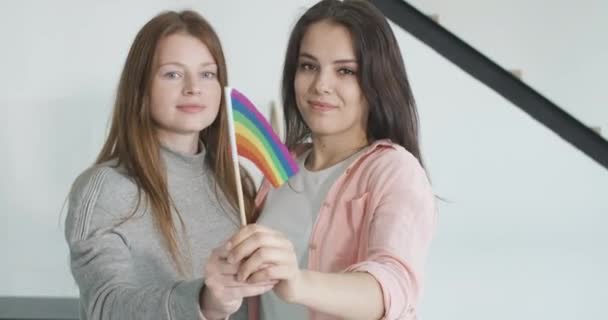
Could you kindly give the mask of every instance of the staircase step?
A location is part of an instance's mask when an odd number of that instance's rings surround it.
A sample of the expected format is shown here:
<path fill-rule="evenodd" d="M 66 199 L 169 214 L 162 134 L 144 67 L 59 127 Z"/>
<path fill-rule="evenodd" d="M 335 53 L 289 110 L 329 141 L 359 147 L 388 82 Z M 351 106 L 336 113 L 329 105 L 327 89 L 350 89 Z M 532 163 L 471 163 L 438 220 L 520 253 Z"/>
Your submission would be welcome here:
<path fill-rule="evenodd" d="M 434 21 L 434 22 L 439 23 L 439 15 L 437 14 L 431 14 L 427 16 Z"/>
<path fill-rule="evenodd" d="M 512 69 L 508 71 L 515 76 L 517 78 L 521 80 L 523 76 L 523 71 L 520 69 Z"/>

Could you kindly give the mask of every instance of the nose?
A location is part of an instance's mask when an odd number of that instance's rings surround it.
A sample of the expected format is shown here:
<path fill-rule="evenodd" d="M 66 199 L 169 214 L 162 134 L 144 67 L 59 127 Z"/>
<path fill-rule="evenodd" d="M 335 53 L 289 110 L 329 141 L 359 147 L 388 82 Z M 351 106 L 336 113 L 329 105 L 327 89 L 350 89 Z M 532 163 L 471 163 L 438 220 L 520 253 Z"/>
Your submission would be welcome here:
<path fill-rule="evenodd" d="M 201 85 L 199 82 L 199 80 L 196 75 L 190 75 L 186 77 L 186 81 L 185 81 L 183 93 L 186 95 L 200 95 L 201 93 Z"/>
<path fill-rule="evenodd" d="M 332 87 L 333 81 L 332 77 L 331 72 L 325 72 L 321 71 L 316 74 L 316 76 L 313 85 L 314 92 L 317 94 L 328 94 L 332 92 Z"/>

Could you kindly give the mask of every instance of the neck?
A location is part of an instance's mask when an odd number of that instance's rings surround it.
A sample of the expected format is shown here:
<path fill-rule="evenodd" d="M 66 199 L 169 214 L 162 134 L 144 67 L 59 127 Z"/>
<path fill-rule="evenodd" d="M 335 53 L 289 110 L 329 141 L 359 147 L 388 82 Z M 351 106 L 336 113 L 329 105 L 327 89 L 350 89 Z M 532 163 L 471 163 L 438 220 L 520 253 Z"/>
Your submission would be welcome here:
<path fill-rule="evenodd" d="M 327 136 L 313 135 L 312 139 L 313 143 L 313 148 L 307 160 L 306 167 L 311 171 L 321 170 L 332 166 L 348 158 L 369 144 L 365 133 L 362 132 L 357 134 L 343 135 L 329 135 Z"/>
<path fill-rule="evenodd" d="M 193 155 L 199 153 L 199 136 L 198 132 L 196 133 L 183 134 L 173 133 L 169 133 L 165 131 L 159 131 L 157 134 L 160 143 L 167 148 L 175 152 L 189 155 Z"/>

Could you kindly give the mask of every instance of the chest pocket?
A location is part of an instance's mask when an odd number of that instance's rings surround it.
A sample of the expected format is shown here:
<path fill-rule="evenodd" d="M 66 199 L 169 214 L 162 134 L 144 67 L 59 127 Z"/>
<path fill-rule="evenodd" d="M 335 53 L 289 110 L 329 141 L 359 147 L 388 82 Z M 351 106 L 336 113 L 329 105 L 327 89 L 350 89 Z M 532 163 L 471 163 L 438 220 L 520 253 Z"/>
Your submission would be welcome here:
<path fill-rule="evenodd" d="M 368 207 L 368 193 L 365 193 L 346 202 L 346 213 L 344 217 L 345 221 L 342 221 L 341 225 L 344 226 L 340 232 L 340 242 L 339 251 L 335 257 L 337 269 L 342 269 L 358 262 L 358 256 L 359 248 L 361 245 L 361 237 L 364 226 L 364 221 Z"/>
<path fill-rule="evenodd" d="M 349 230 L 352 234 L 359 234 L 363 223 L 363 220 L 366 215 L 366 211 L 368 208 L 368 197 L 369 193 L 367 191 L 361 195 L 347 202 L 347 223 Z"/>

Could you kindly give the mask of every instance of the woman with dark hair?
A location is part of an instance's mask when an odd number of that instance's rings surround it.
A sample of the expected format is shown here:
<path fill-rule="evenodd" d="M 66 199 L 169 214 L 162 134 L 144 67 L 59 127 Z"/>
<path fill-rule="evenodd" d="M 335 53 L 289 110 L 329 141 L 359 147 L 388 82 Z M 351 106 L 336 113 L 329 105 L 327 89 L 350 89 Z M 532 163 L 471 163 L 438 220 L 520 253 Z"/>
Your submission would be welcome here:
<path fill-rule="evenodd" d="M 414 319 L 423 284 L 424 264 L 437 221 L 434 196 L 421 159 L 416 108 L 398 45 L 389 25 L 381 13 L 367 1 L 353 0 L 347 1 L 325 0 L 310 8 L 299 20 L 291 33 L 284 65 L 282 92 L 286 121 L 286 143 L 296 155 L 301 171 L 278 190 L 270 190 L 268 183 L 264 183 L 257 198 L 259 216 L 256 223 L 245 228 L 229 240 L 230 251 L 228 262 L 241 263 L 237 279 L 255 283 L 259 281 L 279 280 L 273 291 L 251 300 L 250 319 Z"/>

